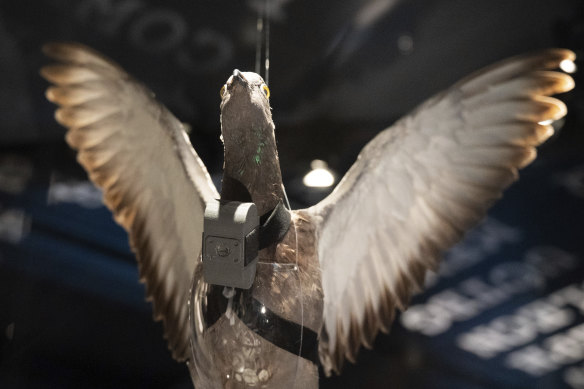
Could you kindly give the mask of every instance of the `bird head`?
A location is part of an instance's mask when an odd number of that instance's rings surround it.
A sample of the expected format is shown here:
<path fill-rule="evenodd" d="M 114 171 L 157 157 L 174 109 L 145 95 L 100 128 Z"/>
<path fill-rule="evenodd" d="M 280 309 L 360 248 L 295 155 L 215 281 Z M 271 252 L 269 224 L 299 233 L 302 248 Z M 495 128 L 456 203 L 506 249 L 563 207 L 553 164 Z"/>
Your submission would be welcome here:
<path fill-rule="evenodd" d="M 269 99 L 270 92 L 264 81 L 258 74 L 251 72 L 241 72 L 235 69 L 221 90 L 221 136 L 224 146 L 224 178 L 221 192 L 222 198 L 241 201 L 241 190 L 236 190 L 240 183 L 248 192 L 261 215 L 271 209 L 283 198 L 282 183 L 274 130 Z M 237 181 L 238 185 L 230 185 Z"/>
<path fill-rule="evenodd" d="M 242 72 L 236 69 L 220 90 L 221 102 L 221 120 L 222 138 L 227 148 L 231 142 L 240 146 L 244 141 L 251 141 L 251 144 L 255 144 L 267 137 L 273 137 L 274 128 L 269 101 L 270 91 L 261 76 L 252 72 Z"/>

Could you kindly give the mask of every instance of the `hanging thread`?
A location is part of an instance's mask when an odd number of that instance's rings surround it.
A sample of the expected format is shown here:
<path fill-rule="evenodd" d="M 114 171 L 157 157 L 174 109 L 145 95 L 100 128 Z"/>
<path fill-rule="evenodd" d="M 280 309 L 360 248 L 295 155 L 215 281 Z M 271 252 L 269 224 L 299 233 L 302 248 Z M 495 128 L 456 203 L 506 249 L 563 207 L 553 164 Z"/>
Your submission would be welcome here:
<path fill-rule="evenodd" d="M 265 61 L 264 65 L 265 69 L 265 76 L 264 78 L 266 85 L 269 85 L 269 81 L 270 59 L 270 6 L 269 1 L 271 0 L 266 0 L 265 9 L 266 28 L 265 29 Z"/>
<path fill-rule="evenodd" d="M 263 63 L 265 72 L 264 75 L 264 82 L 269 85 L 270 54 L 270 7 L 269 0 L 266 0 L 263 9 L 258 10 L 258 16 L 256 26 L 256 48 L 255 67 L 255 71 L 257 74 L 261 74 L 262 66 L 261 62 L 262 54 L 262 42 L 264 47 L 264 59 Z"/>
<path fill-rule="evenodd" d="M 258 11 L 258 16 L 256 26 L 257 29 L 256 34 L 256 48 L 255 69 L 255 73 L 260 74 L 261 70 L 261 63 L 262 43 L 263 21 L 262 15 L 261 11 Z"/>

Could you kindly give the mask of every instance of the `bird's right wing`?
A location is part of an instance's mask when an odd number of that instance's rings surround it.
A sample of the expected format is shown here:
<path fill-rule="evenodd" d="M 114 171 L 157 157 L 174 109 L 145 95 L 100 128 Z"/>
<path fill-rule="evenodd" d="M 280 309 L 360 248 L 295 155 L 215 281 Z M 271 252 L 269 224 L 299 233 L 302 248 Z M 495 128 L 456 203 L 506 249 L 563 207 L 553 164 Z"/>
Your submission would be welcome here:
<path fill-rule="evenodd" d="M 78 160 L 87 171 L 91 180 L 103 190 L 104 202 L 113 213 L 115 220 L 128 231 L 131 246 L 137 257 L 141 279 L 146 285 L 147 298 L 152 300 L 155 320 L 163 320 L 165 334 L 174 359 L 183 360 L 189 357 L 189 329 L 187 300 L 190 283 L 201 249 L 204 209 L 206 201 L 219 197 L 204 165 L 194 151 L 181 123 L 162 105 L 155 100 L 153 93 L 137 82 L 110 60 L 83 45 L 54 43 L 43 47 L 45 54 L 59 63 L 42 67 L 41 75 L 55 85 L 47 89 L 47 98 L 61 106 L 55 113 L 56 120 L 68 128 L 66 139 L 70 146 L 78 151 Z"/>
<path fill-rule="evenodd" d="M 464 80 L 420 106 L 417 110 L 377 136 L 363 149 L 357 160 L 331 195 L 309 210 L 317 223 L 318 253 L 321 266 L 324 297 L 324 327 L 321 334 L 320 354 L 325 372 L 338 371 L 345 357 L 353 361 L 361 344 L 370 345 L 379 329 L 387 331 L 393 319 L 395 308 L 405 308 L 413 292 L 421 288 L 426 271 L 436 267 L 441 253 L 459 240 L 465 231 L 479 221 L 489 206 L 516 177 L 518 169 L 533 161 L 536 147 L 553 133 L 551 126 L 544 122 L 561 118 L 567 110 L 561 101 L 547 96 L 570 90 L 575 84 L 569 75 L 548 70 L 557 68 L 562 60 L 574 60 L 574 54 L 566 50 L 549 50 L 535 55 L 519 57 L 495 65 Z"/>

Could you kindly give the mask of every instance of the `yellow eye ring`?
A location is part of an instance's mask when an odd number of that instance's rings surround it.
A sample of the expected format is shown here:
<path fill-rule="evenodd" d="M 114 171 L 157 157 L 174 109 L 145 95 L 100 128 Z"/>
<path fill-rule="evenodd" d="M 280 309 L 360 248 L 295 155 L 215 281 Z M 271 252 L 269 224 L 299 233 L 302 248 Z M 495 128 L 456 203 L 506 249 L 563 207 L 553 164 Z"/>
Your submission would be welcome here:
<path fill-rule="evenodd" d="M 226 85 L 223 85 L 220 91 L 220 96 L 222 99 L 224 95 L 226 90 Z"/>
<path fill-rule="evenodd" d="M 265 84 L 262 85 L 262 90 L 266 97 L 267 98 L 269 99 L 270 95 L 270 91 L 267 85 Z"/>

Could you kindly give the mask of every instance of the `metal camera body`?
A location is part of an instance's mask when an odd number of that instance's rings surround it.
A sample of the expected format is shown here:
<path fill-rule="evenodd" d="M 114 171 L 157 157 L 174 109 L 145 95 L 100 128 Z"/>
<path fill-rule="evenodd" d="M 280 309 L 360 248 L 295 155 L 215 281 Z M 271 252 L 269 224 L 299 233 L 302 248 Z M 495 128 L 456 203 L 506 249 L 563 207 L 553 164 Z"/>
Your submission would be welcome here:
<path fill-rule="evenodd" d="M 207 203 L 204 216 L 204 226 L 202 252 L 203 270 L 205 282 L 212 284 L 244 289 L 249 289 L 252 285 L 255 277 L 259 245 L 258 236 L 259 218 L 256 205 L 252 203 L 216 200 Z"/>

